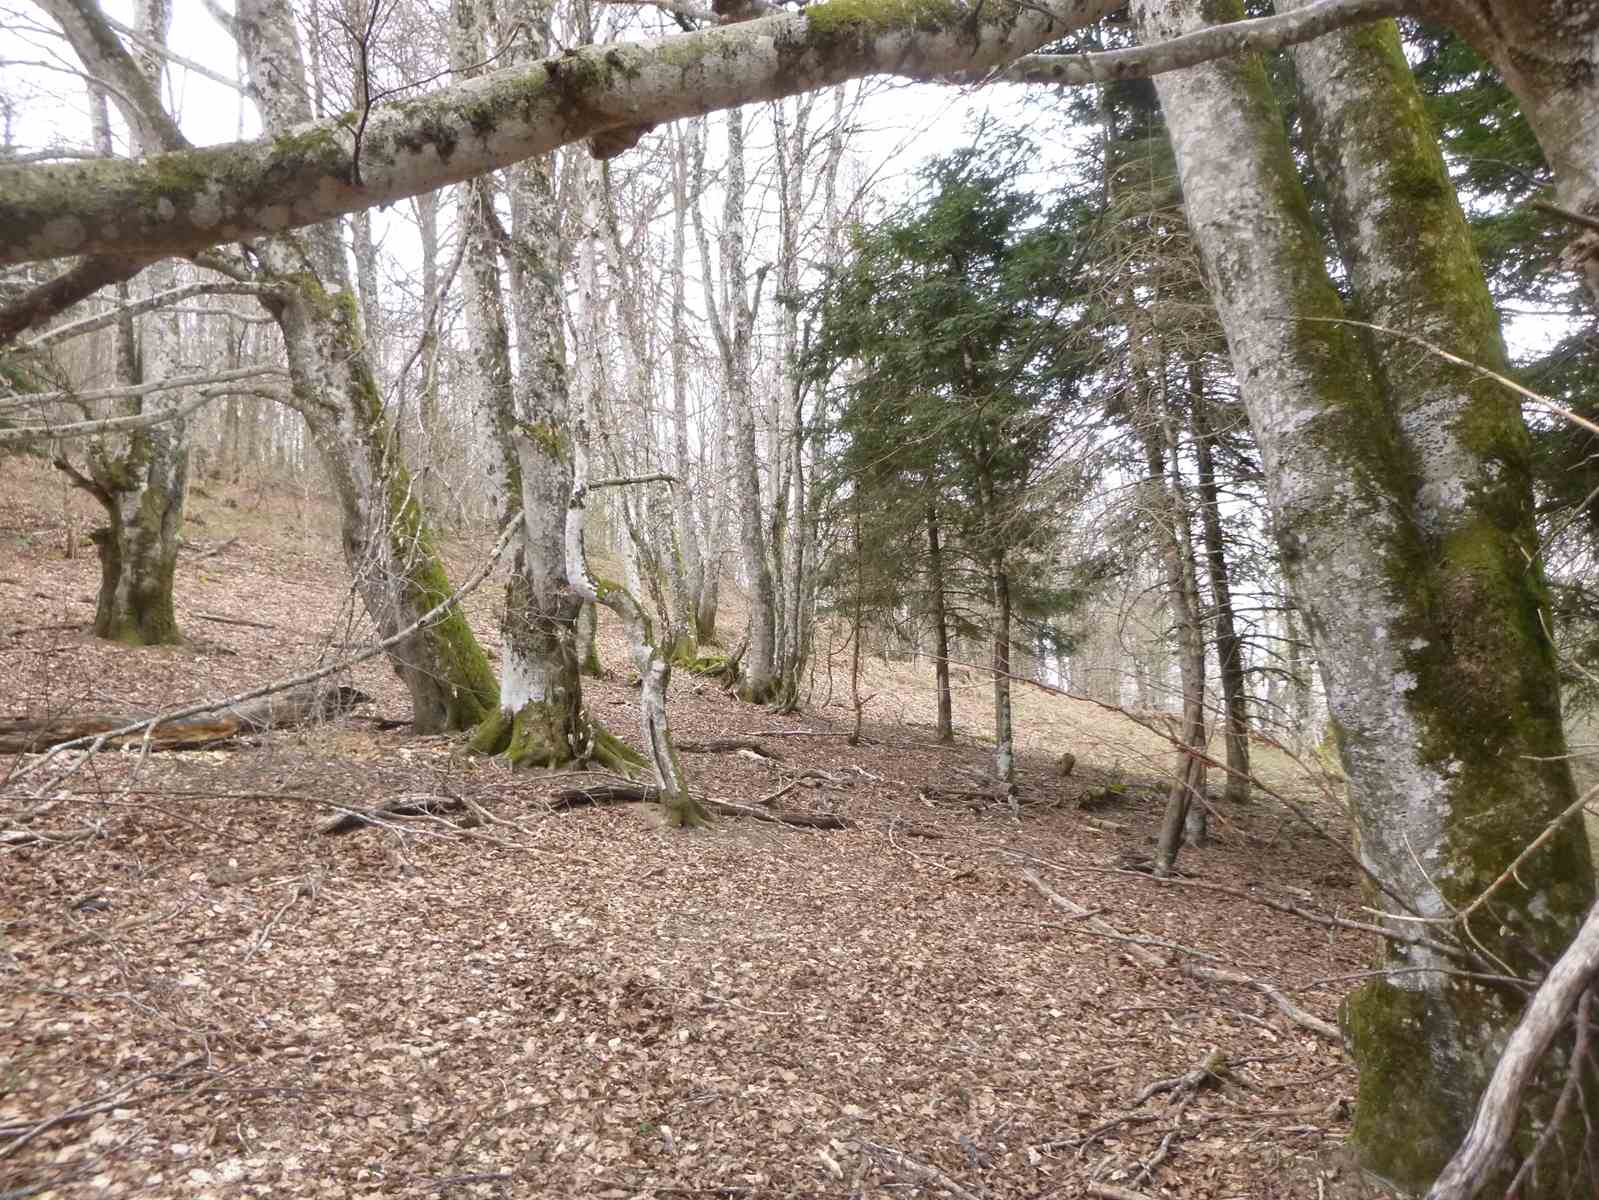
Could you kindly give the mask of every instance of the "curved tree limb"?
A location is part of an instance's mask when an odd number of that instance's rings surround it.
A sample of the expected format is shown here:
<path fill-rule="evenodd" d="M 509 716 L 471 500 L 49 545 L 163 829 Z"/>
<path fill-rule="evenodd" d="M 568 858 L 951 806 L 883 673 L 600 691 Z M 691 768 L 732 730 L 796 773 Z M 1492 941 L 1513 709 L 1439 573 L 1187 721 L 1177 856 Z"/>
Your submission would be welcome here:
<path fill-rule="evenodd" d="M 102 288 L 128 281 L 156 259 L 152 256 L 140 254 L 104 255 L 87 258 L 60 275 L 34 288 L 10 303 L 0 307 L 0 347 L 5 345 L 25 330 L 39 326 Z"/>
<path fill-rule="evenodd" d="M 1001 81 L 1035 84 L 1083 85 L 1156 75 L 1243 53 L 1278 50 L 1320 37 L 1341 28 L 1398 15 L 1407 8 L 1402 0 L 1320 0 L 1303 8 L 1266 17 L 1249 19 L 1208 27 L 1155 44 L 1105 52 L 1071 55 L 1030 54 L 990 76 Z"/>
<path fill-rule="evenodd" d="M 39 350 L 114 324 L 124 317 L 136 316 L 160 308 L 169 306 L 198 295 L 260 295 L 275 290 L 269 285 L 241 282 L 197 282 L 166 290 L 137 301 L 51 329 L 18 345 L 17 350 Z"/>

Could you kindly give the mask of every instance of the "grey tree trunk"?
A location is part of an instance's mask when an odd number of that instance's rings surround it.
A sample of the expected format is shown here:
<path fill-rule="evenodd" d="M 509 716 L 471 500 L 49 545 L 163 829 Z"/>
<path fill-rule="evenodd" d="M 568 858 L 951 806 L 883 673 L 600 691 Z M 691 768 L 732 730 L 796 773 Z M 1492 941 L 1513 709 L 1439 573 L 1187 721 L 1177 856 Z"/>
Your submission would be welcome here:
<path fill-rule="evenodd" d="M 1165 576 L 1165 600 L 1176 635 L 1182 710 L 1181 740 L 1155 854 L 1154 873 L 1163 877 L 1171 873 L 1182 844 L 1203 845 L 1206 834 L 1204 789 L 1206 773 L 1204 758 L 1207 736 L 1205 717 L 1206 665 L 1191 520 L 1184 490 L 1174 421 L 1164 394 L 1146 395 L 1144 426 L 1140 432 L 1145 444 L 1149 502 Z M 1156 360 L 1159 376 L 1152 388 L 1163 392 L 1164 363 Z"/>
<path fill-rule="evenodd" d="M 343 517 L 342 544 L 353 578 L 380 636 L 392 636 L 444 600 L 452 590 L 433 543 L 421 503 L 384 411 L 362 337 L 358 307 L 336 226 L 325 223 L 258 245 L 264 278 L 280 285 L 275 295 L 262 300 L 283 333 L 291 381 L 292 403 L 303 416 L 335 485 Z M 390 663 L 409 690 L 418 731 L 470 728 L 494 707 L 497 698 L 493 674 L 460 609 L 389 650 Z M 292 13 L 285 0 L 239 0 L 237 27 L 240 44 L 267 129 L 287 129 L 308 118 L 307 81 Z"/>
<path fill-rule="evenodd" d="M 506 586 L 501 628 L 503 644 L 498 706 L 478 727 L 471 746 L 481 753 L 504 753 L 511 765 L 551 767 L 591 757 L 617 767 L 635 759 L 590 719 L 583 705 L 576 627 L 584 597 L 569 581 L 565 543 L 572 463 L 558 262 L 559 252 L 548 157 L 518 165 L 514 186 L 521 206 L 514 243 L 505 233 L 496 214 L 493 178 L 485 175 L 462 187 L 467 319 L 479 385 L 476 392 L 477 424 L 487 441 L 485 463 L 500 525 L 522 510 L 523 523 Z M 453 0 L 450 58 L 458 76 L 470 77 L 486 56 L 488 41 L 485 9 L 475 0 Z M 512 263 L 518 303 L 521 373 L 515 381 L 500 268 L 502 250 Z"/>
<path fill-rule="evenodd" d="M 726 274 L 732 322 L 728 400 L 734 425 L 734 495 L 739 508 L 740 550 L 749 585 L 749 642 L 737 694 L 747 702 L 761 704 L 774 698 L 777 684 L 775 657 L 775 594 L 769 560 L 757 452 L 752 387 L 754 311 L 749 292 L 744 231 L 745 186 L 743 116 L 738 108 L 727 112 L 728 152 L 726 199 L 721 243 L 723 268 Z M 762 280 L 758 274 L 754 286 L 759 289 Z"/>
<path fill-rule="evenodd" d="M 1332 322 L 1342 317 L 1265 75 L 1253 57 L 1158 78 L 1192 226 L 1202 249 L 1258 445 L 1285 563 L 1317 653 L 1344 762 L 1364 863 L 1378 886 L 1370 901 L 1391 915 L 1383 965 L 1392 969 L 1348 998 L 1342 1020 L 1361 1072 L 1353 1140 L 1366 1167 L 1411 1189 L 1426 1185 L 1460 1142 L 1498 1050 L 1519 1016 L 1520 994 L 1458 977 L 1419 917 L 1446 923 L 1479 896 L 1572 799 L 1553 660 L 1540 624 L 1543 584 L 1518 547 L 1534 545 L 1525 430 L 1509 397 L 1455 378 L 1449 398 L 1422 398 L 1419 380 L 1385 370 L 1397 390 L 1386 393 L 1354 331 Z M 1375 59 L 1357 36 L 1319 43 L 1332 73 L 1308 89 L 1318 125 L 1338 124 L 1340 144 L 1351 149 L 1332 187 L 1342 229 L 1402 229 L 1402 239 L 1340 237 L 1362 307 L 1382 311 L 1382 289 L 1423 271 L 1427 290 L 1399 300 L 1425 316 L 1432 338 L 1472 359 L 1493 346 L 1492 315 L 1448 181 L 1389 25 Z M 1592 867 L 1580 830 L 1562 829 L 1497 892 L 1492 917 L 1473 921 L 1467 962 L 1536 979 L 1572 937 L 1593 897 Z M 1136 6 L 1144 39 L 1168 36 L 1202 23 L 1201 5 L 1190 0 L 1142 0 Z M 1547 1170 L 1524 1196 L 1566 1195 L 1573 1182 Z M 1205 17 L 1237 17 L 1236 5 L 1204 4 Z M 1547 1111 L 1555 1085 L 1547 1075 L 1533 1102 Z"/>
<path fill-rule="evenodd" d="M 173 644 L 181 640 L 175 614 L 174 580 L 189 465 L 189 421 L 176 420 L 97 440 L 88 450 L 87 477 L 60 458 L 57 465 L 102 504 L 107 523 L 90 534 L 98 550 L 101 573 L 94 627 L 97 636 L 131 645 Z M 159 102 L 164 61 L 156 50 L 141 48 L 136 56 L 123 50 L 96 10 L 82 11 L 60 0 L 49 3 L 91 78 L 122 81 L 114 93 L 140 152 L 151 154 L 183 144 Z M 179 373 L 179 319 L 169 310 L 157 310 L 136 326 L 131 319 L 119 323 L 115 336 L 119 383 L 157 380 Z M 167 0 L 142 0 L 134 6 L 135 28 L 153 46 L 165 45 L 172 12 Z M 183 390 L 171 390 L 120 403 L 118 415 L 152 414 L 181 407 L 189 399 Z M 105 157 L 113 154 L 105 88 L 90 87 L 95 146 Z M 147 271 L 140 285 L 158 292 L 172 286 L 176 272 L 169 262 Z M 130 290 L 121 284 L 117 300 L 125 304 Z"/>

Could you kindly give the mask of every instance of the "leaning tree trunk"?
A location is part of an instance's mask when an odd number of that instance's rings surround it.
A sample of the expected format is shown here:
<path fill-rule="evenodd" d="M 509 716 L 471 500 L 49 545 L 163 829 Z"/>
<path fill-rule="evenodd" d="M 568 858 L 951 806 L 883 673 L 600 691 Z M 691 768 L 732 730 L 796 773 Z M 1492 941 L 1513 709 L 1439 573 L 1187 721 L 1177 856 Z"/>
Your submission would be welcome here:
<path fill-rule="evenodd" d="M 1363 861 L 1377 885 L 1370 901 L 1390 915 L 1383 974 L 1347 999 L 1342 1019 L 1361 1073 L 1353 1141 L 1366 1167 L 1411 1189 L 1433 1179 L 1463 1136 L 1490 1068 L 1518 1016 L 1522 993 L 1457 975 L 1425 921 L 1447 922 L 1479 896 L 1572 800 L 1554 664 L 1541 624 L 1543 585 L 1519 547 L 1534 546 L 1525 430 L 1511 399 L 1427 363 L 1425 373 L 1453 379 L 1450 388 L 1424 401 L 1418 379 L 1385 372 L 1400 390 L 1386 396 L 1331 284 L 1267 79 L 1256 57 L 1161 76 L 1157 84 L 1177 155 L 1181 184 L 1259 446 L 1284 561 L 1318 655 L 1346 771 Z M 1307 87 L 1316 124 L 1334 128 L 1349 151 L 1332 186 L 1357 295 L 1366 311 L 1382 310 L 1380 290 L 1422 270 L 1425 290 L 1407 298 L 1433 338 L 1473 359 L 1492 347 L 1492 314 L 1448 181 L 1389 24 L 1375 53 L 1369 32 L 1319 43 L 1330 72 Z M 1579 828 L 1563 827 L 1496 892 L 1492 915 L 1473 923 L 1464 962 L 1536 979 L 1571 938 L 1594 894 L 1590 859 Z M 1203 24 L 1195 0 L 1141 0 L 1136 6 L 1147 41 Z M 1546 1170 L 1523 1197 L 1566 1195 L 1572 1182 Z M 1547 1111 L 1558 1085 L 1550 1072 L 1534 1087 L 1534 1109 Z M 1205 3 L 1205 14 L 1237 17 L 1237 5 Z M 1367 236 L 1395 221 L 1403 240 Z M 1593 1096 L 1572 1120 L 1595 1119 Z"/>
<path fill-rule="evenodd" d="M 278 284 L 276 294 L 261 301 L 276 319 L 285 341 L 294 406 L 304 418 L 332 480 L 341 507 L 343 550 L 357 587 L 379 635 L 386 638 L 407 627 L 448 597 L 452 590 L 425 519 L 423 507 L 386 416 L 361 333 L 358 305 L 336 226 L 326 223 L 257 245 L 264 278 Z M 470 728 L 496 705 L 494 676 L 459 607 L 390 648 L 389 661 L 411 694 L 414 726 L 420 731 Z M 268 129 L 289 129 L 309 118 L 305 71 L 291 10 L 285 0 L 239 0 L 237 30 L 247 67 Z"/>

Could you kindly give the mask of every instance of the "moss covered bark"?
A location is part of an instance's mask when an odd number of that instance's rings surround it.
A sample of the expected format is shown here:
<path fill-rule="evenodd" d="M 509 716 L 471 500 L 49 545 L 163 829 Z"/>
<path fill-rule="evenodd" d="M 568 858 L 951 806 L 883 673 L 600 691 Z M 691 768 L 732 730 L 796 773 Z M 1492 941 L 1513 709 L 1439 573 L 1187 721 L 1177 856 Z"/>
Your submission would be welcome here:
<path fill-rule="evenodd" d="M 1401 496 L 1416 536 L 1389 556 L 1390 589 L 1405 600 L 1398 628 L 1419 765 L 1438 780 L 1433 840 L 1394 837 L 1395 809 L 1372 805 L 1358 811 L 1367 860 L 1421 901 L 1431 894 L 1409 875 L 1418 852 L 1445 910 L 1463 911 L 1576 795 L 1565 756 L 1556 668 L 1544 618 L 1546 597 L 1535 548 L 1530 440 L 1514 396 L 1477 373 L 1442 362 L 1389 333 L 1369 338 L 1376 388 L 1408 454 L 1408 471 L 1389 485 Z M 1502 373 L 1507 369 L 1498 320 L 1455 194 L 1392 22 L 1382 22 L 1297 49 L 1302 107 L 1318 168 L 1327 179 L 1333 227 L 1363 316 Z M 1366 985 L 1346 1005 L 1345 1021 L 1362 1074 L 1354 1135 L 1365 1164 L 1408 1187 L 1421 1187 L 1435 1176 L 1464 1135 L 1503 1038 L 1520 1016 L 1520 996 L 1458 980 L 1416 981 L 1397 976 Z M 1587 849 L 1579 827 L 1562 829 L 1498 896 L 1493 916 L 1471 922 L 1471 942 L 1518 975 L 1537 980 L 1573 935 L 1593 897 Z M 1532 1096 L 1519 1150 L 1530 1151 L 1534 1124 L 1554 1103 L 1548 1080 Z M 1394 942 L 1387 961 L 1394 966 L 1414 965 L 1408 946 Z M 1523 1195 L 1554 1195 L 1547 1170 Z M 1599 1119 L 1599 1096 L 1587 1115 Z"/>
<path fill-rule="evenodd" d="M 1542 585 L 1536 569 L 1524 435 L 1515 405 L 1408 346 L 1357 336 L 1346 326 L 1259 61 L 1240 59 L 1158 79 L 1185 195 L 1259 445 L 1285 566 L 1320 660 L 1366 866 L 1384 889 L 1371 902 L 1391 915 L 1382 965 L 1392 972 L 1351 996 L 1343 1017 L 1361 1074 L 1354 1139 L 1364 1167 L 1410 1190 L 1429 1184 L 1464 1135 L 1486 1075 L 1519 1013 L 1519 997 L 1448 973 L 1460 960 L 1429 945 L 1421 931 L 1457 938 L 1467 963 L 1537 980 L 1575 930 L 1593 894 L 1590 862 L 1577 830 L 1559 832 L 1471 922 L 1470 937 L 1449 925 L 1572 798 L 1560 742 L 1558 687 L 1541 630 Z M 1329 186 L 1338 238 L 1360 315 L 1414 332 L 1471 359 L 1495 361 L 1498 341 L 1486 295 L 1429 130 L 1419 114 L 1391 26 L 1300 49 L 1305 112 Z M 1143 0 L 1138 6 L 1146 40 L 1242 15 L 1229 0 Z M 1540 1084 L 1519 1141 L 1523 1154 L 1552 1093 Z M 1526 1196 L 1566 1194 L 1559 1170 L 1542 1172 Z"/>

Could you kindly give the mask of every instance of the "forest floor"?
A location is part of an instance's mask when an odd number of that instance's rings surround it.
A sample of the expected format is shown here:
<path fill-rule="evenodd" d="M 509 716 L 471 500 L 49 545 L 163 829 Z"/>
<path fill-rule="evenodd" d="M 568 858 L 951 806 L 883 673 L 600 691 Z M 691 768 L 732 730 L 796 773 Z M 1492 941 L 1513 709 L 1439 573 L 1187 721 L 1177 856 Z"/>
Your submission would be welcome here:
<path fill-rule="evenodd" d="M 793 783 L 773 807 L 847 815 L 854 827 L 825 833 L 727 817 L 692 833 L 666 829 L 646 805 L 552 811 L 558 778 L 466 756 L 459 739 L 380 729 L 373 717 L 406 718 L 406 694 L 378 659 L 346 679 L 378 699 L 348 718 L 199 752 L 103 753 L 43 791 L 36 759 L 0 757 L 0 830 L 94 831 L 56 843 L 0 846 L 0 1196 L 792 1197 L 1312 1197 L 1331 1193 L 1356 1078 L 1338 1040 L 1290 1019 L 1259 989 L 1195 978 L 1196 966 L 1269 982 L 1325 1022 L 1372 954 L 1369 938 L 1274 910 L 1265 901 L 1359 920 L 1359 890 L 1338 804 L 1325 781 L 1265 747 L 1259 774 L 1332 832 L 1320 838 L 1270 798 L 1216 807 L 1212 846 L 1183 852 L 1184 878 L 1163 883 L 1128 867 L 1151 853 L 1170 747 L 1119 713 L 1021 687 L 1021 820 L 1001 806 L 941 804 L 926 788 L 966 786 L 985 766 L 986 684 L 970 680 L 958 703 L 962 734 L 953 748 L 932 743 L 930 670 L 872 660 L 864 744 L 847 745 L 846 658 L 836 647 L 829 704 L 824 660 L 814 711 L 776 718 L 692 677 L 674 679 L 670 712 L 678 737 L 749 736 L 782 758 L 687 755 L 693 784 L 714 798 L 754 804 Z M 332 657 L 368 638 L 339 557 L 332 511 L 314 496 L 263 489 L 196 489 L 176 581 L 183 646 L 129 651 L 91 637 L 97 566 L 92 547 L 65 548 L 95 520 L 92 506 L 40 463 L 0 461 L 0 717 L 153 708 L 231 693 Z M 393 822 L 335 838 L 318 830 L 338 810 L 427 795 L 471 799 L 492 819 L 469 829 L 439 819 Z M 584 684 L 591 709 L 616 733 L 636 739 L 637 701 L 608 630 L 601 647 L 612 676 Z M 497 653 L 494 584 L 467 600 L 477 634 Z M 448 548 L 458 579 L 482 554 L 488 537 Z M 1026 871 L 1088 915 L 1055 906 Z M 1053 770 L 1064 750 L 1079 756 L 1070 779 Z"/>

